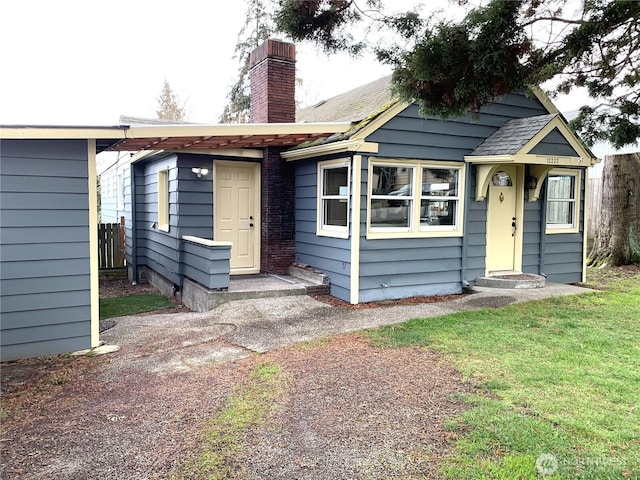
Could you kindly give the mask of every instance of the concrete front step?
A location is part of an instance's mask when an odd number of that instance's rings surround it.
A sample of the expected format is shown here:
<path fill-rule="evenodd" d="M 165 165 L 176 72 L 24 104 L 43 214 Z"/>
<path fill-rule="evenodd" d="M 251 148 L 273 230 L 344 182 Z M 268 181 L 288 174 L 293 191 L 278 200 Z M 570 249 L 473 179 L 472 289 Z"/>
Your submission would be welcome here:
<path fill-rule="evenodd" d="M 300 264 L 295 264 L 289 267 L 289 275 L 307 282 L 317 285 L 329 285 L 329 277 L 325 274 L 318 270 L 312 268 L 306 265 Z"/>
<path fill-rule="evenodd" d="M 546 284 L 546 279 L 542 275 L 514 273 L 512 274 L 507 274 L 491 276 L 481 277 L 476 278 L 475 282 L 475 286 L 480 287 L 507 289 L 525 289 L 544 288 Z"/>
<path fill-rule="evenodd" d="M 329 285 L 313 283 L 307 280 L 289 275 L 269 275 L 260 274 L 256 275 L 250 275 L 232 276 L 228 290 L 210 290 L 188 278 L 185 278 L 180 300 L 191 309 L 200 312 L 205 312 L 211 310 L 224 303 L 237 300 L 267 298 L 300 295 L 317 295 L 329 293 Z"/>

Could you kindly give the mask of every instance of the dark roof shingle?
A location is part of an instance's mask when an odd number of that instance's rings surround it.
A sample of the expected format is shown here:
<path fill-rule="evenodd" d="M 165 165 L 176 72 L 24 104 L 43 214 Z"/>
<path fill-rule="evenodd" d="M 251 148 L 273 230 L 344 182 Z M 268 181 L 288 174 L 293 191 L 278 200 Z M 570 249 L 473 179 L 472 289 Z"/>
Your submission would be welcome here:
<path fill-rule="evenodd" d="M 514 155 L 551 121 L 558 114 L 547 114 L 538 116 L 523 118 L 509 120 L 499 129 L 477 146 L 470 155 L 475 156 Z"/>

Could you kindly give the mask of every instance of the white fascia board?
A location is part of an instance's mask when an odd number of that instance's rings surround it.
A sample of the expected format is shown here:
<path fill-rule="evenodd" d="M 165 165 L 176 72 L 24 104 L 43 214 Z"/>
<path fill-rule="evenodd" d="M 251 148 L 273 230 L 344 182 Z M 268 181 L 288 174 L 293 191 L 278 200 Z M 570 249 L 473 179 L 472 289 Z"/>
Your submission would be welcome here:
<path fill-rule="evenodd" d="M 0 126 L 0 138 L 13 139 L 117 139 L 140 138 L 206 136 L 243 135 L 295 134 L 344 133 L 351 127 L 351 122 L 325 122 L 321 123 L 288 123 L 254 124 L 172 125 L 105 127 L 90 126 L 84 127 L 68 126 Z"/>
<path fill-rule="evenodd" d="M 0 138 L 5 139 L 123 139 L 127 138 L 127 127 L 81 127 L 49 126 L 37 127 L 39 126 L 2 126 L 0 129 Z"/>
<path fill-rule="evenodd" d="M 317 157 L 319 156 L 337 153 L 355 152 L 356 153 L 378 153 L 378 143 L 366 142 L 360 138 L 350 140 L 333 142 L 325 144 L 292 150 L 280 153 L 286 161 L 293 161 Z"/>
<path fill-rule="evenodd" d="M 242 135 L 275 135 L 302 134 L 335 133 L 343 133 L 352 125 L 348 122 L 328 122 L 326 123 L 282 123 L 260 124 L 226 124 L 204 125 L 188 125 L 132 126 L 128 129 L 126 138 L 183 137 Z"/>

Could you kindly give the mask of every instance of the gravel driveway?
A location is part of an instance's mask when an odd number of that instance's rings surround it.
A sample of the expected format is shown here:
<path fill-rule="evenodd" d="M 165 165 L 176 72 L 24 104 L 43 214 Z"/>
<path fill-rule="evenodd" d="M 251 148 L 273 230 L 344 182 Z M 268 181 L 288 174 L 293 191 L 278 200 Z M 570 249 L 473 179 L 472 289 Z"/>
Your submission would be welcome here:
<path fill-rule="evenodd" d="M 264 425 L 248 432 L 235 461 L 238 478 L 378 479 L 435 477 L 437 461 L 451 448 L 441 423 L 464 408 L 452 395 L 469 390 L 457 374 L 436 353 L 412 348 L 395 350 L 374 347 L 358 333 L 333 337 L 330 341 L 282 348 L 263 354 L 247 353 L 245 357 L 222 364 L 206 364 L 182 370 L 128 368 L 133 357 L 152 358 L 158 354 L 149 344 L 144 348 L 123 345 L 120 352 L 99 357 L 70 359 L 62 357 L 16 362 L 2 366 L 3 402 L 1 479 L 168 479 L 198 447 L 198 433 L 205 421 L 221 409 L 233 386 L 246 379 L 252 366 L 266 361 L 278 364 L 289 377 L 288 387 L 272 417 Z M 216 350 L 225 347 L 224 340 L 214 339 L 205 343 Z"/>
<path fill-rule="evenodd" d="M 116 318 L 116 326 L 103 332 L 100 337 L 121 346 L 120 351 L 102 356 L 73 358 L 62 356 L 5 363 L 1 365 L 2 413 L 0 478 L 7 479 L 170 479 L 201 446 L 199 435 L 205 423 L 223 408 L 235 385 L 245 382 L 253 366 L 266 361 L 280 366 L 289 379 L 286 391 L 275 400 L 277 407 L 264 424 L 247 432 L 233 460 L 237 478 L 361 479 L 437 478 L 437 464 L 451 449 L 452 433 L 443 431 L 443 422 L 465 409 L 458 394 L 472 390 L 438 353 L 416 348 L 389 349 L 372 346 L 366 336 L 348 331 L 457 311 L 501 306 L 522 300 L 585 292 L 576 286 L 556 286 L 509 295 L 493 291 L 428 305 L 401 305 L 369 310 L 346 310 L 304 297 L 233 302 L 208 313 L 176 313 Z M 298 343 L 325 337 L 329 340 Z"/>

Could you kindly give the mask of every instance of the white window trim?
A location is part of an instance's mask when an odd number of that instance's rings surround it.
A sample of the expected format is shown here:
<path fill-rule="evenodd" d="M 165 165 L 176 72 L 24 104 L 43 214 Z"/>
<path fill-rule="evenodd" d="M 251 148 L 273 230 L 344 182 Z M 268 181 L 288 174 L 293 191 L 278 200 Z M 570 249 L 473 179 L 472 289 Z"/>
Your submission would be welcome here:
<path fill-rule="evenodd" d="M 158 222 L 157 227 L 159 231 L 169 232 L 169 169 L 158 170 L 157 177 L 157 189 L 158 211 Z"/>
<path fill-rule="evenodd" d="M 316 235 L 329 237 L 349 239 L 350 215 L 351 197 L 350 193 L 351 189 L 351 168 L 349 159 L 334 160 L 319 162 L 317 168 L 317 210 Z M 323 190 L 324 181 L 323 172 L 330 169 L 347 167 L 347 195 L 324 195 Z M 328 199 L 344 199 L 347 203 L 347 226 L 340 226 L 324 225 L 324 200 Z"/>
<path fill-rule="evenodd" d="M 413 160 L 385 159 L 370 157 L 368 164 L 367 197 L 367 226 L 366 239 L 372 239 L 450 237 L 461 237 L 463 234 L 466 170 L 464 162 L 457 162 Z M 371 188 L 374 166 L 388 166 L 414 169 L 412 189 L 414 193 L 412 199 L 414 207 L 408 228 L 378 227 L 371 227 L 371 201 L 372 197 Z M 420 207 L 415 205 L 420 205 L 422 199 L 428 199 L 432 196 L 422 196 L 422 168 L 445 168 L 458 170 L 458 196 L 445 198 L 449 200 L 458 200 L 458 206 L 455 226 L 422 226 L 420 222 Z M 436 199 L 442 200 L 443 196 Z M 414 192 L 420 192 L 419 196 Z M 381 198 L 377 194 L 375 198 Z"/>
<path fill-rule="evenodd" d="M 567 176 L 567 175 L 575 177 L 574 184 L 574 200 L 560 200 L 565 201 L 574 202 L 573 215 L 573 220 L 572 224 L 549 224 L 547 221 L 545 233 L 550 234 L 579 233 L 579 228 L 580 222 L 579 215 L 581 204 L 581 192 L 582 178 L 580 170 L 564 169 L 552 169 L 547 176 L 547 183 L 550 176 L 558 175 Z M 544 208 L 547 209 L 549 200 L 547 193 Z"/>

